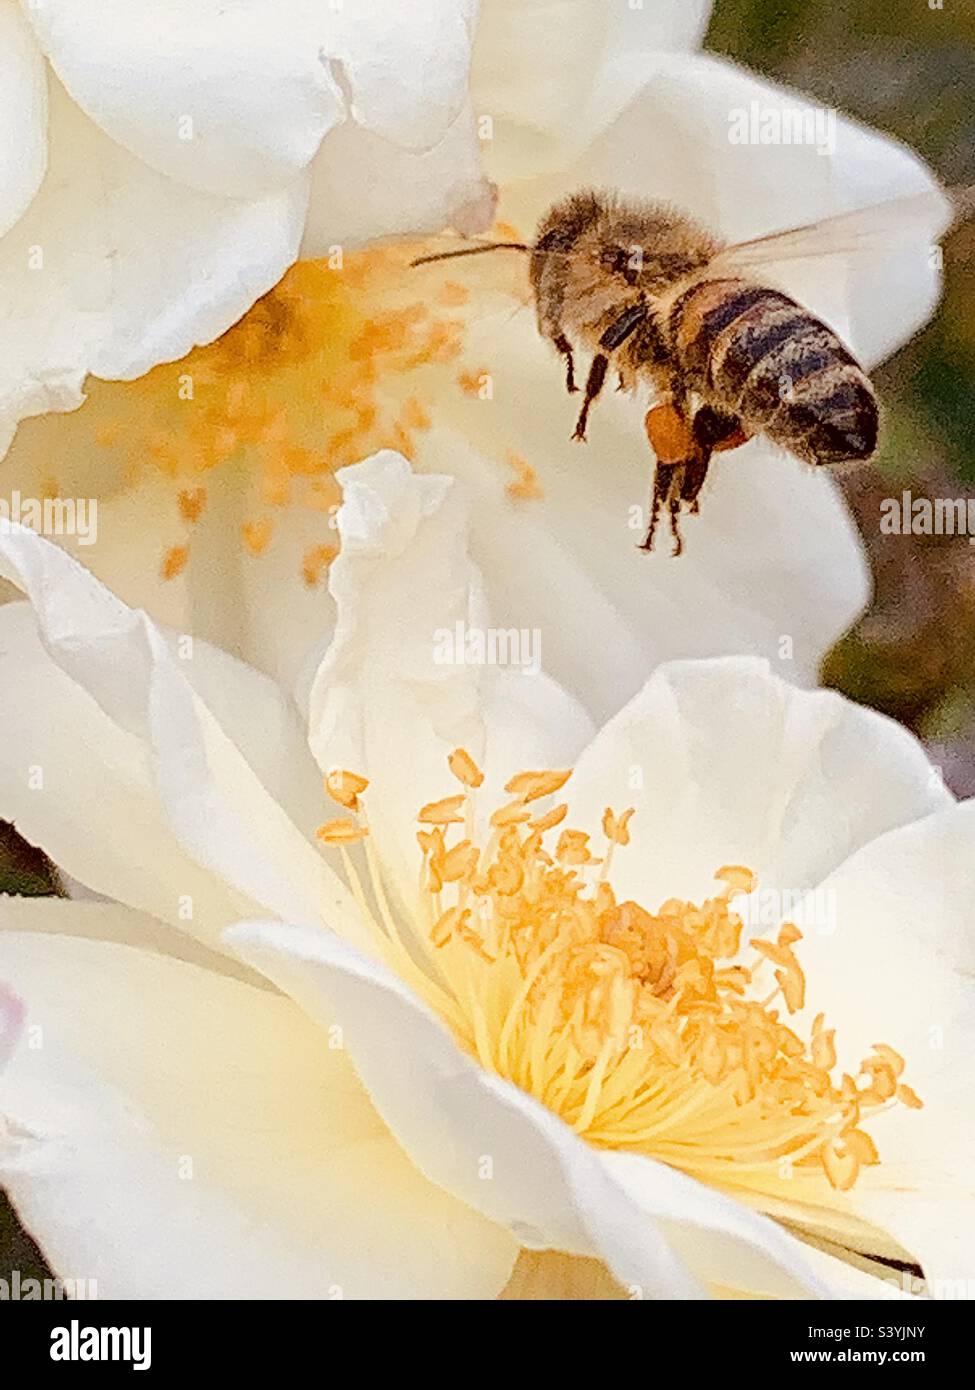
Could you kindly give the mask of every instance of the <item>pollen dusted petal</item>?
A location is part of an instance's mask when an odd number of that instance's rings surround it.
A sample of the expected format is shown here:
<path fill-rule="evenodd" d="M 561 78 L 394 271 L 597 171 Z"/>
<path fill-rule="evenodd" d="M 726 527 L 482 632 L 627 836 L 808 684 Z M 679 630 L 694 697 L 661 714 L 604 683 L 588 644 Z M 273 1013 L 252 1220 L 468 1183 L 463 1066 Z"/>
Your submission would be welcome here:
<path fill-rule="evenodd" d="M 440 302 L 408 272 L 417 245 L 371 248 L 332 260 L 299 261 L 220 338 L 131 382 L 91 381 L 87 401 L 68 428 L 92 440 L 123 477 L 136 485 L 148 469 L 172 482 L 178 516 L 186 528 L 198 522 L 206 501 L 205 479 L 216 469 L 233 468 L 248 474 L 261 512 L 297 507 L 321 514 L 322 538 L 304 551 L 299 574 L 309 588 L 319 587 L 338 551 L 330 516 L 341 500 L 334 472 L 389 447 L 413 459 L 418 436 L 432 427 L 432 413 L 426 393 L 439 382 L 428 370 L 461 356 L 467 324 L 460 304 Z M 263 514 L 241 525 L 240 544 L 252 558 L 263 555 L 272 540 L 273 517 Z M 191 542 L 184 536 L 162 567 L 163 578 L 174 579 L 185 565 Z"/>
<path fill-rule="evenodd" d="M 309 588 L 315 588 L 319 583 L 323 574 L 338 554 L 338 548 L 334 545 L 319 545 L 311 548 L 305 552 L 302 561 L 302 577 Z"/>
<path fill-rule="evenodd" d="M 253 556 L 257 557 L 265 552 L 272 538 L 273 532 L 273 526 L 269 519 L 264 518 L 259 521 L 243 523 L 241 530 L 241 536 L 246 549 Z"/>
<path fill-rule="evenodd" d="M 191 524 L 195 524 L 202 514 L 207 498 L 206 488 L 202 487 L 197 487 L 181 491 L 178 496 L 179 511 L 182 517 Z"/>
<path fill-rule="evenodd" d="M 522 453 L 510 449 L 505 456 L 506 465 L 514 472 L 515 478 L 506 485 L 506 494 L 514 500 L 528 501 L 542 499 L 544 493 L 536 472 Z"/>
<path fill-rule="evenodd" d="M 185 568 L 189 555 L 189 548 L 185 545 L 178 545 L 170 548 L 164 556 L 161 567 L 162 577 L 167 580 L 171 580 L 179 576 Z"/>

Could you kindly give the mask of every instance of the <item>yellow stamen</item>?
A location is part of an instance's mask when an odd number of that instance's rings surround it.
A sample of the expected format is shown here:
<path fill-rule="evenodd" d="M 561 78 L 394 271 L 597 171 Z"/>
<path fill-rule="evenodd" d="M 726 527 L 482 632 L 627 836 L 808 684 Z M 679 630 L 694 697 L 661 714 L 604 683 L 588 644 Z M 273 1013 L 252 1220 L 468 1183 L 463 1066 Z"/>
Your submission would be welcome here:
<path fill-rule="evenodd" d="M 571 775 L 571 770 L 565 771 L 522 772 L 511 779 L 504 787 L 507 793 L 520 797 L 526 804 L 544 796 L 558 791 L 565 785 Z"/>
<path fill-rule="evenodd" d="M 447 825 L 457 823 L 463 823 L 464 819 L 462 812 L 465 802 L 465 795 L 461 794 L 450 796 L 424 806 L 420 811 L 417 818 L 419 823 L 434 825 Z"/>
<path fill-rule="evenodd" d="M 448 757 L 448 766 L 455 777 L 464 785 L 470 788 L 476 788 L 483 784 L 484 776 L 467 751 L 463 747 L 453 751 Z"/>
<path fill-rule="evenodd" d="M 564 787 L 569 772 L 531 771 L 511 778 L 506 789 L 516 797 L 491 815 L 492 832 L 482 848 L 474 837 L 473 793 L 484 775 L 463 748 L 450 754 L 449 769 L 466 790 L 422 807 L 417 819 L 422 862 L 419 915 L 408 930 L 394 923 L 374 852 L 368 858 L 381 917 L 371 920 L 378 949 L 444 1020 L 478 1063 L 534 1095 L 593 1145 L 646 1154 L 740 1196 L 827 1207 L 829 1191 L 844 1193 L 881 1160 L 864 1123 L 895 1101 L 912 1110 L 922 1106 L 912 1088 L 898 1081 L 905 1062 L 889 1045 L 878 1043 L 860 1065 L 860 1082 L 847 1072 L 836 1078 L 835 1030 L 817 1013 L 805 1040 L 772 1005 L 780 995 L 788 1016 L 803 1008 L 807 983 L 795 950 L 803 938 L 793 923 L 782 923 L 774 939 L 754 939 L 741 959 L 742 920 L 733 910 L 733 897 L 756 888 L 755 874 L 741 865 L 718 869 L 719 891 L 701 904 L 670 898 L 653 911 L 631 900 L 618 901 L 609 878 L 612 854 L 627 845 L 633 811 L 603 813 L 606 856 L 593 855 L 587 832 L 562 828 L 553 852 L 544 839 L 567 815 L 564 804 L 534 821 L 525 804 Z M 331 774 L 330 793 L 357 805 L 367 780 L 345 771 Z M 348 843 L 366 834 L 364 826 L 340 820 L 318 831 L 325 843 Z M 778 987 L 768 995 L 768 966 L 773 968 Z M 371 912 L 359 887 L 355 890 L 364 914 Z"/>
<path fill-rule="evenodd" d="M 634 813 L 634 808 L 630 808 L 617 818 L 611 808 L 606 808 L 602 822 L 603 832 L 608 842 L 624 846 L 630 843 L 629 837 L 628 824 Z"/>
<path fill-rule="evenodd" d="M 325 776 L 325 788 L 332 799 L 347 809 L 354 810 L 358 809 L 358 797 L 365 791 L 369 784 L 367 779 L 353 772 L 339 769 L 334 769 Z"/>
<path fill-rule="evenodd" d="M 368 831 L 362 826 L 351 820 L 342 818 L 338 818 L 327 822 L 318 827 L 316 831 L 316 837 L 322 842 L 329 845 L 346 845 L 364 840 Z"/>
<path fill-rule="evenodd" d="M 553 828 L 562 822 L 568 814 L 568 804 L 562 803 L 554 808 L 545 815 L 530 822 L 533 832 L 543 833 Z"/>

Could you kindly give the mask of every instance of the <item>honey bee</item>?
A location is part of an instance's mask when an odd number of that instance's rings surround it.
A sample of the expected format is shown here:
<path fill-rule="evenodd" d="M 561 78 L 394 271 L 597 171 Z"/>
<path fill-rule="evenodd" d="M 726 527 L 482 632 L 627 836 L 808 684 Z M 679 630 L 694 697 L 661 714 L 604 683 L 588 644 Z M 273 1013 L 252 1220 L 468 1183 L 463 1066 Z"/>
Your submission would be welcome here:
<path fill-rule="evenodd" d="M 945 224 L 950 200 L 960 214 L 972 193 L 948 195 L 937 191 L 893 200 L 824 221 L 730 246 L 685 214 L 666 205 L 585 189 L 560 200 L 542 217 L 533 242 L 499 241 L 419 257 L 416 265 L 504 249 L 526 253 L 538 329 L 564 359 L 567 391 L 577 392 L 575 357 L 580 350 L 591 356 L 573 439 L 585 441 L 590 410 L 612 369 L 623 392 L 649 387 L 654 402 L 644 423 L 656 461 L 648 527 L 641 549 L 652 550 L 659 517 L 668 511 L 676 556 L 681 552 L 681 510 L 696 513 L 712 456 L 761 434 L 811 465 L 867 460 L 878 446 L 879 410 L 874 387 L 847 346 L 827 324 L 767 280 L 780 261 L 877 247 L 888 251 L 900 236 L 926 234 L 933 223 Z"/>

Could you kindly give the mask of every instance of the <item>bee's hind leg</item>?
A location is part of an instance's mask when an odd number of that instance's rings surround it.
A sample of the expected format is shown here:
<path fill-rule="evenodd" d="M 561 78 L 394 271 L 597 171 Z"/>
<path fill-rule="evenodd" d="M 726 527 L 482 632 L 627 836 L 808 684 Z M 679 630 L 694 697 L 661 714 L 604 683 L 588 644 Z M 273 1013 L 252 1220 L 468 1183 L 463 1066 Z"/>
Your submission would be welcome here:
<path fill-rule="evenodd" d="M 674 553 L 679 553 L 680 541 L 679 526 L 675 521 L 674 507 L 680 507 L 680 487 L 679 478 L 675 476 L 681 470 L 681 466 L 658 462 L 655 468 L 648 529 L 644 540 L 639 548 L 650 553 L 653 549 L 656 529 L 660 513 L 665 504 L 669 505 L 672 531 L 679 550 Z"/>
<path fill-rule="evenodd" d="M 686 415 L 670 399 L 652 408 L 646 415 L 645 426 L 648 439 L 657 461 L 648 532 L 640 549 L 651 551 L 660 511 L 667 503 L 674 542 L 673 555 L 679 555 L 683 548 L 679 522 L 681 506 L 686 502 L 693 506 L 707 470 L 707 458 L 703 457 Z"/>
<path fill-rule="evenodd" d="M 700 506 L 700 494 L 707 476 L 713 453 L 738 447 L 748 440 L 748 436 L 738 418 L 721 412 L 710 406 L 702 406 L 695 414 L 689 428 L 695 449 L 694 457 L 687 462 L 681 488 L 681 499 L 688 507 L 691 514 L 697 514 Z"/>
<path fill-rule="evenodd" d="M 672 551 L 672 557 L 677 557 L 682 553 L 683 543 L 680 528 L 680 511 L 682 504 L 684 467 L 675 470 L 676 475 L 671 485 L 669 500 L 670 527 L 674 543 Z"/>
<path fill-rule="evenodd" d="M 707 474 L 712 453 L 736 448 L 747 441 L 748 437 L 740 420 L 735 416 L 723 413 L 710 406 L 702 406 L 696 413 L 691 424 L 691 432 L 697 448 L 697 458 L 688 465 L 682 491 L 683 500 L 688 503 L 691 513 L 697 513 L 699 509 L 699 495 Z"/>
<path fill-rule="evenodd" d="M 699 510 L 699 496 L 707 475 L 710 463 L 710 450 L 707 454 L 701 455 L 688 462 L 685 466 L 680 491 L 680 500 L 688 505 L 691 514 L 697 514 Z"/>

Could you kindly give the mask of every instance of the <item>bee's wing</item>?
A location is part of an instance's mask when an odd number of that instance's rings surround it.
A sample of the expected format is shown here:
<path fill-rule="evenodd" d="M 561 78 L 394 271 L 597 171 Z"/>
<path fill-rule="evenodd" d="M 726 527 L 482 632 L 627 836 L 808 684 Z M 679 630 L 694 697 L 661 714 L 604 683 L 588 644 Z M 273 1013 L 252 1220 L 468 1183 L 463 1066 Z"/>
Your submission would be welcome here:
<path fill-rule="evenodd" d="M 709 268 L 731 273 L 771 268 L 782 262 L 871 251 L 876 254 L 914 243 L 932 245 L 940 240 L 954 223 L 975 213 L 975 187 L 949 191 L 937 190 L 898 198 L 872 205 L 814 223 L 778 232 L 724 248 L 710 261 Z"/>

